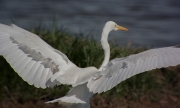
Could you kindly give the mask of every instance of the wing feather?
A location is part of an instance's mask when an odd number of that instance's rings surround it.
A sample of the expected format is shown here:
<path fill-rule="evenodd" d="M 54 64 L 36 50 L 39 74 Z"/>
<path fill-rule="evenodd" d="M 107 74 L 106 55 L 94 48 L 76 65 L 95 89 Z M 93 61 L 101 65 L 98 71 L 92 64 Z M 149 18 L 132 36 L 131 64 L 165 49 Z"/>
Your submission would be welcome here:
<path fill-rule="evenodd" d="M 22 71 L 22 76 L 21 74 L 22 78 L 23 78 L 27 77 L 26 76 L 30 71 L 33 66 L 36 62 L 32 60 L 30 60 L 30 61 L 25 67 Z"/>
<path fill-rule="evenodd" d="M 21 67 L 22 62 L 26 59 L 27 59 L 27 56 L 26 55 L 22 55 L 21 59 L 20 57 L 19 60 L 20 61 L 16 61 L 13 66 L 13 67 L 16 71 L 17 72 L 19 73 L 20 72 L 19 69 L 19 65 Z"/>
<path fill-rule="evenodd" d="M 111 60 L 103 70 L 103 71 L 95 75 L 95 77 L 91 78 L 88 83 L 87 85 L 91 92 L 98 93 L 104 92 L 111 89 L 113 87 L 124 80 L 132 76 L 143 72 L 146 71 L 158 68 L 166 67 L 171 66 L 175 66 L 180 64 L 180 48 L 173 46 L 174 47 L 169 47 L 154 49 L 149 50 L 142 52 L 141 53 L 128 56 L 128 57 Z"/>
<path fill-rule="evenodd" d="M 133 74 L 135 73 L 133 69 L 134 69 L 134 65 L 132 65 L 131 68 L 130 67 L 128 72 L 126 72 L 127 74 L 125 78 L 124 76 L 124 81 L 127 77 L 128 78 Z"/>
<path fill-rule="evenodd" d="M 44 67 L 41 65 L 40 65 L 36 72 L 34 79 L 33 77 L 34 82 L 33 82 L 35 86 L 35 87 L 39 87 L 39 80 L 43 71 Z"/>
<path fill-rule="evenodd" d="M 6 56 L 7 53 L 8 55 L 8 52 L 12 51 L 14 49 L 18 47 L 15 45 L 11 45 L 7 44 L 10 46 L 7 46 L 1 49 L 3 51 L 3 55 Z"/>
<path fill-rule="evenodd" d="M 171 54 L 174 59 L 173 58 L 174 62 L 173 64 L 175 64 L 180 63 L 180 60 L 179 62 L 177 58 L 180 56 L 180 55 L 176 54 L 178 53 L 172 52 L 171 53 Z"/>
<path fill-rule="evenodd" d="M 8 61 L 14 56 L 15 56 L 15 54 L 19 52 L 17 47 L 14 47 L 14 48 L 5 52 L 4 55 Z"/>
<path fill-rule="evenodd" d="M 127 68 L 126 72 L 123 71 L 122 73 L 124 73 L 124 74 L 122 74 L 122 76 L 119 76 L 122 77 L 123 80 L 125 80 L 127 76 L 128 77 L 128 74 L 130 73 L 130 74 L 133 74 L 130 72 L 130 69 L 133 67 L 131 66 L 131 68 Z M 129 73 L 128 73 L 129 72 Z M 117 81 L 118 81 L 118 80 Z"/>
<path fill-rule="evenodd" d="M 0 45 L 4 43 L 6 43 L 6 41 L 10 41 L 9 40 L 5 34 L 0 34 L 1 35 L 0 40 Z M 2 36 L 3 36 L 3 37 L 2 38 Z"/>
<path fill-rule="evenodd" d="M 148 60 L 146 65 L 147 67 L 146 71 L 153 69 L 151 68 L 156 68 L 155 64 L 153 63 L 154 61 L 154 57 L 150 57 L 152 58 Z M 154 52 L 153 50 L 152 53 L 156 54 L 155 50 Z M 138 67 L 137 66 L 137 68 L 138 68 Z"/>
<path fill-rule="evenodd" d="M 46 82 L 46 80 L 47 76 L 48 78 L 48 72 L 51 70 L 47 68 L 43 71 L 43 73 L 40 78 L 39 81 L 39 85 L 43 88 L 47 87 L 45 86 Z"/>
<path fill-rule="evenodd" d="M 38 36 L 23 29 L 15 25 L 9 26 L 1 24 L 0 25 L 0 55 L 2 55 L 15 71 L 21 76 L 23 80 L 27 81 L 30 85 L 35 85 L 36 87 L 40 87 L 44 88 L 57 84 L 61 83 L 61 79 L 57 80 L 60 81 L 57 83 L 49 81 L 55 73 L 60 73 L 55 75 L 62 75 L 69 69 L 73 67 L 74 69 L 79 68 L 68 59 L 66 55 L 65 55 L 61 52 L 53 48 L 44 41 L 39 37 Z M 63 81 L 67 83 L 65 84 L 70 84 L 71 81 Z M 61 77 L 56 76 L 60 79 Z"/>
<path fill-rule="evenodd" d="M 118 78 L 119 78 L 124 75 L 121 75 L 125 72 L 127 72 L 128 69 L 126 68 L 121 69 L 124 71 L 124 72 L 120 72 L 120 74 L 117 74 L 113 76 L 114 82 L 113 80 L 113 85 L 117 83 L 118 83 Z M 119 71 L 120 71 L 120 70 L 119 69 Z"/>
<path fill-rule="evenodd" d="M 2 40 L 1 38 L 0 44 L 0 48 L 2 48 L 7 44 L 11 42 L 8 38 L 3 38 Z"/>
<path fill-rule="evenodd" d="M 10 42 L 6 42 L 2 44 L 4 46 L 0 47 L 2 55 L 4 53 L 4 51 L 3 53 L 4 49 L 7 49 L 11 44 L 8 43 Z"/>
<path fill-rule="evenodd" d="M 27 78 L 27 82 L 31 85 L 35 84 L 34 83 L 34 79 L 36 72 L 40 65 L 40 62 L 36 62 L 36 66 L 35 64 L 34 67 L 30 70 L 29 75 L 28 73 L 29 78 Z"/>
<path fill-rule="evenodd" d="M 163 67 L 165 64 L 164 65 L 163 54 L 160 54 L 163 55 L 158 58 L 160 59 L 159 62 L 159 66 L 157 67 Z"/>
<path fill-rule="evenodd" d="M 21 77 L 21 75 L 22 71 L 29 62 L 30 62 L 31 58 L 27 57 L 24 59 L 23 60 L 17 67 L 16 66 L 17 71 Z"/>
<path fill-rule="evenodd" d="M 19 61 L 20 58 L 24 56 L 23 52 L 21 51 L 19 51 L 12 59 L 11 57 L 11 61 L 7 61 L 11 63 L 9 64 L 14 67 L 12 68 L 14 68 L 17 61 Z"/>
<path fill-rule="evenodd" d="M 29 72 L 25 75 L 24 73 L 24 77 L 25 81 L 29 82 L 31 78 L 33 78 L 37 68 L 38 68 L 38 67 L 40 63 L 34 61 L 33 65 L 32 66 L 29 70 Z"/>

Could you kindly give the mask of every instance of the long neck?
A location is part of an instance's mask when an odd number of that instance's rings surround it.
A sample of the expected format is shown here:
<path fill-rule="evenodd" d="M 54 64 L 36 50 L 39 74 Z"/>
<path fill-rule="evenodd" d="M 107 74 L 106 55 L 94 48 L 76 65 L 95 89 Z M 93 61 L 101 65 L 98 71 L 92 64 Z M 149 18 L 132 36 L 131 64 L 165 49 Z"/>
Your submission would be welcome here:
<path fill-rule="evenodd" d="M 104 54 L 105 56 L 102 64 L 100 68 L 99 69 L 100 72 L 104 66 L 106 66 L 109 61 L 110 55 L 110 48 L 108 42 L 108 37 L 109 31 L 103 30 L 101 38 L 101 43 L 104 50 Z"/>

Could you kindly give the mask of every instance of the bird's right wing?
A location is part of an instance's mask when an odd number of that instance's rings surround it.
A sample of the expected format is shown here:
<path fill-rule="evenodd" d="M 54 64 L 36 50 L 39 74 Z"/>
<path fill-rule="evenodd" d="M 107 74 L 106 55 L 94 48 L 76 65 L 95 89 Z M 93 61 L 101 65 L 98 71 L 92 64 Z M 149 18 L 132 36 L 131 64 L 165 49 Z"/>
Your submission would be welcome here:
<path fill-rule="evenodd" d="M 153 49 L 142 52 L 138 54 L 131 55 L 127 57 L 123 58 L 118 58 L 110 61 L 104 69 L 98 74 L 97 75 L 90 79 L 87 85 L 90 90 L 91 91 L 95 93 L 100 93 L 109 90 L 124 80 L 128 79 L 130 77 L 143 72 L 146 71 L 158 68 L 166 67 L 171 66 L 175 66 L 179 64 L 180 64 L 180 48 L 177 48 L 180 46 L 172 46 L 174 47 L 169 47 Z"/>
<path fill-rule="evenodd" d="M 62 79 L 61 76 L 58 81 L 54 80 L 58 77 L 64 74 L 68 69 L 72 68 L 74 68 L 70 70 L 77 69 L 79 68 L 71 62 L 63 53 L 53 48 L 36 35 L 16 26 L 16 25 L 9 26 L 1 24 L 0 25 L 0 55 L 2 55 L 16 72 L 26 81 L 31 85 L 33 85 L 33 84 L 37 87 L 45 88 L 51 86 L 53 86 L 57 84 L 62 84 L 61 80 L 62 82 L 63 80 L 63 84 L 72 84 L 75 79 L 73 79 L 74 77 L 71 78 L 71 80 L 66 80 L 66 78 Z"/>

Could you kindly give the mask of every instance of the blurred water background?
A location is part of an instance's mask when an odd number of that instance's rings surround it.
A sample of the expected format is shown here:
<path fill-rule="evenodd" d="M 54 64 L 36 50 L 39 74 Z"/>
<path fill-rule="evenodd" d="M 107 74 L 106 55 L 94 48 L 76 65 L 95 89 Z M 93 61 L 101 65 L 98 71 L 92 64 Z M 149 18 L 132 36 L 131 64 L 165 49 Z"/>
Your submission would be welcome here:
<path fill-rule="evenodd" d="M 19 26 L 27 29 L 39 26 L 41 24 L 47 28 L 51 28 L 53 24 L 53 21 L 55 18 L 59 27 L 63 26 L 73 33 L 82 33 L 87 36 L 88 35 L 93 35 L 95 39 L 99 40 L 101 33 L 103 27 L 106 21 L 110 20 L 114 21 L 118 24 L 123 26 L 129 29 L 129 32 L 114 32 L 110 33 L 109 40 L 121 45 L 126 45 L 129 41 L 135 46 L 158 47 L 172 46 L 175 45 L 180 44 L 180 0 L 118 0 L 0 0 L 0 23 L 9 24 L 14 23 Z"/>

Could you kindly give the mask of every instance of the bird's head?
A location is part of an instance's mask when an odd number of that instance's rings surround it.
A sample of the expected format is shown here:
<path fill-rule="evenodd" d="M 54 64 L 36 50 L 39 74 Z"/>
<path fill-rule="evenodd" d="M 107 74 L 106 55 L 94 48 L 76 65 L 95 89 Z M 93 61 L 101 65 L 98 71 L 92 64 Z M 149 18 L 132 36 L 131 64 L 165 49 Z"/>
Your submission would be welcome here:
<path fill-rule="evenodd" d="M 128 29 L 118 25 L 114 22 L 112 21 L 108 21 L 105 25 L 104 29 L 107 31 L 109 31 L 109 32 L 113 30 L 115 31 L 119 30 L 128 31 Z"/>

